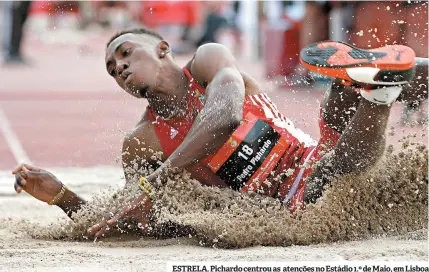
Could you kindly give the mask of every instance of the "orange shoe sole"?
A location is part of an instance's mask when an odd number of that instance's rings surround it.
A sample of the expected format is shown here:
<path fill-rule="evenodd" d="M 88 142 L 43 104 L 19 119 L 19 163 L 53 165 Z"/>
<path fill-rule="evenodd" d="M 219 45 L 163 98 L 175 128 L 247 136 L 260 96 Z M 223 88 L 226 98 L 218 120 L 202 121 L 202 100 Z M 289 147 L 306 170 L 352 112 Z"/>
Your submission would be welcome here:
<path fill-rule="evenodd" d="M 363 50 L 343 42 L 325 41 L 310 45 L 302 49 L 300 53 L 300 60 L 305 67 L 314 72 L 330 77 L 342 79 L 352 84 L 363 85 L 382 85 L 386 86 L 391 85 L 406 84 L 412 79 L 415 73 L 415 54 L 413 50 L 407 46 L 397 45 L 387 46 L 369 50 Z"/>

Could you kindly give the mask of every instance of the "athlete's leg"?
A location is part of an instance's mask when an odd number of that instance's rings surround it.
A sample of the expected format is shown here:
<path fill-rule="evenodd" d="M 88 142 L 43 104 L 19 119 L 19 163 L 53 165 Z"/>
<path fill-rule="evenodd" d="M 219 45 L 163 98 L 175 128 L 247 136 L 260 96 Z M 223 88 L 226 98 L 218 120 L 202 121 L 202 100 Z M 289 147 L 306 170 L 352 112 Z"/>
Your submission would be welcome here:
<path fill-rule="evenodd" d="M 314 177 L 328 175 L 343 174 L 363 171 L 376 164 L 383 153 L 385 148 L 385 133 L 391 108 L 391 105 L 382 105 L 373 103 L 364 99 L 362 99 L 355 114 L 347 127 L 342 134 L 333 152 L 326 156 L 319 170 L 314 173 Z M 327 180 L 325 178 L 317 179 L 312 184 L 317 187 L 308 189 L 319 193 Z M 318 196 L 315 194 L 313 198 Z"/>
<path fill-rule="evenodd" d="M 360 94 L 348 86 L 345 86 L 339 79 L 335 79 L 331 85 L 330 89 L 327 92 L 321 105 L 322 110 L 320 118 L 323 118 L 324 124 L 328 126 L 332 129 L 340 134 L 342 134 L 345 129 L 350 122 L 354 115 L 358 107 L 360 100 Z"/>
<path fill-rule="evenodd" d="M 359 104 L 361 96 L 354 88 L 344 85 L 342 79 L 335 79 L 327 93 L 321 105 L 322 109 L 322 117 L 328 126 L 341 134 L 354 116 Z M 416 72 L 414 77 L 409 84 L 402 85 L 403 89 L 397 101 L 409 103 L 418 103 L 428 98 L 428 70 L 429 62 L 427 58 L 416 58 Z"/>
<path fill-rule="evenodd" d="M 415 68 L 416 66 L 416 72 L 414 77 L 410 83 L 403 86 L 403 90 L 397 101 L 410 103 L 416 101 L 422 101 L 428 99 L 428 74 L 429 58 L 415 58 L 416 63 Z"/>
<path fill-rule="evenodd" d="M 324 115 L 326 123 L 342 134 L 333 151 L 322 159 L 314 171 L 306 187 L 305 202 L 313 202 L 321 195 L 323 186 L 329 181 L 326 177 L 334 175 L 362 171 L 375 164 L 383 153 L 385 146 L 385 132 L 392 102 L 400 95 L 402 87 L 391 86 L 392 80 L 403 84 L 413 76 L 408 74 L 412 69 L 404 68 L 405 62 L 399 62 L 400 66 L 391 66 L 390 70 L 374 69 L 364 70 L 372 75 L 362 74 L 360 65 L 356 71 L 347 70 L 338 63 L 334 69 L 332 63 L 326 64 L 326 60 L 337 52 L 331 48 L 322 45 L 321 47 L 331 50 L 325 55 L 310 50 L 310 55 L 315 56 L 316 60 L 310 58 L 309 61 L 325 61 L 324 65 L 308 65 L 309 68 L 318 71 L 325 69 L 324 74 L 335 73 L 356 86 L 356 83 L 367 83 L 354 81 L 354 77 L 361 79 L 369 78 L 368 81 L 374 86 L 375 81 L 389 86 L 370 92 L 361 91 L 364 98 L 359 100 L 359 94 L 352 95 L 351 88 L 338 84 L 334 84 L 325 106 Z M 368 62 L 363 56 L 364 52 L 351 52 L 355 54 L 347 54 L 346 59 L 357 54 L 358 58 Z M 359 105 L 354 116 L 351 110 L 355 105 Z M 350 49 L 346 48 L 345 53 L 350 53 Z M 338 107 L 343 102 L 345 107 Z M 336 54 L 337 58 L 342 55 Z M 338 51 L 345 49 L 341 47 Z M 388 80 L 383 81 L 387 76 Z"/>
<path fill-rule="evenodd" d="M 333 85 L 322 113 L 325 121 L 325 124 L 341 134 L 341 135 L 333 151 L 325 155 L 316 167 L 306 187 L 305 196 L 305 203 L 313 202 L 321 196 L 324 186 L 333 175 L 344 174 L 353 172 L 362 171 L 375 164 L 382 155 L 385 148 L 385 133 L 390 112 L 391 106 L 376 104 L 361 98 L 356 92 L 351 91 L 349 87 L 337 83 Z"/>

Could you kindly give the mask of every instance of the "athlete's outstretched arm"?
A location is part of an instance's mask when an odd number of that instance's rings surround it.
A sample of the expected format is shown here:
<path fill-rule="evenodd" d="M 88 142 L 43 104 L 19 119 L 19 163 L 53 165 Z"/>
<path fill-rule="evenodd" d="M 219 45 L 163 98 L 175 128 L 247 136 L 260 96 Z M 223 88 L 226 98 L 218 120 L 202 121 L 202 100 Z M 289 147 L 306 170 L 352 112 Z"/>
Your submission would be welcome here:
<path fill-rule="evenodd" d="M 197 116 L 190 130 L 183 141 L 167 160 L 165 164 L 174 167 L 184 168 L 202 159 L 219 149 L 230 136 L 233 131 L 240 123 L 242 119 L 242 111 L 245 93 L 245 88 L 243 79 L 237 67 L 235 59 L 227 48 L 219 44 L 206 44 L 198 49 L 192 62 L 191 67 L 191 72 L 196 79 L 207 84 L 205 106 Z"/>
<path fill-rule="evenodd" d="M 59 207 L 72 219 L 72 214 L 81 209 L 86 202 L 84 199 L 68 188 L 64 186 L 64 194 L 60 193 L 64 184 L 50 172 L 40 168 L 26 164 L 19 164 L 12 172 L 15 176 L 15 181 L 14 188 L 17 193 L 26 192 L 35 198 L 46 203 L 50 203 L 56 196 L 60 196 L 54 204 Z M 151 164 L 156 164 L 149 159 L 153 154 L 148 152 L 144 152 L 143 144 L 151 145 L 153 141 L 150 133 L 151 123 L 144 119 L 133 131 L 124 138 L 122 157 L 124 172 L 127 181 L 127 185 L 137 185 L 138 175 L 141 167 L 147 167 Z M 137 161 L 142 162 L 136 170 L 129 166 Z M 141 217 L 146 214 L 141 214 Z"/>
<path fill-rule="evenodd" d="M 85 200 L 66 187 L 64 187 L 64 193 L 59 193 L 62 191 L 63 185 L 53 174 L 43 169 L 26 164 L 19 164 L 12 172 L 15 176 L 15 182 L 14 187 L 16 192 L 20 193 L 24 190 L 38 200 L 49 203 L 57 197 L 59 197 L 55 204 L 59 207 L 71 218 L 73 213 L 77 212 L 86 202 Z"/>
<path fill-rule="evenodd" d="M 168 159 L 172 166 L 179 167 L 185 167 L 203 158 L 219 149 L 230 136 L 233 131 L 240 123 L 242 119 L 242 111 L 245 93 L 245 89 L 244 82 L 240 73 L 236 66 L 235 60 L 229 51 L 224 46 L 217 44 L 207 44 L 200 48 L 196 55 L 192 65 L 192 70 L 195 75 L 202 74 L 203 80 L 208 83 L 206 90 L 206 99 L 205 106 L 196 118 L 189 132 L 182 143 Z"/>

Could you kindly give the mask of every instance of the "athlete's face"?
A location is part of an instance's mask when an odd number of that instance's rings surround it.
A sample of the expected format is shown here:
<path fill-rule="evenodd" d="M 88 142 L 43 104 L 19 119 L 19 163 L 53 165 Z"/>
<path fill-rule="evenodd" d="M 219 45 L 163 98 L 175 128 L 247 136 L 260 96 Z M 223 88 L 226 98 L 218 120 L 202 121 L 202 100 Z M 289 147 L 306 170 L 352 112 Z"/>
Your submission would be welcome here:
<path fill-rule="evenodd" d="M 157 78 L 162 64 L 161 60 L 165 55 L 164 51 L 168 51 L 168 44 L 152 36 L 144 34 L 133 34 L 129 33 L 120 36 L 111 42 L 107 47 L 105 60 L 108 73 L 114 78 L 120 87 L 130 94 L 138 98 L 146 98 L 148 94 L 157 84 Z"/>

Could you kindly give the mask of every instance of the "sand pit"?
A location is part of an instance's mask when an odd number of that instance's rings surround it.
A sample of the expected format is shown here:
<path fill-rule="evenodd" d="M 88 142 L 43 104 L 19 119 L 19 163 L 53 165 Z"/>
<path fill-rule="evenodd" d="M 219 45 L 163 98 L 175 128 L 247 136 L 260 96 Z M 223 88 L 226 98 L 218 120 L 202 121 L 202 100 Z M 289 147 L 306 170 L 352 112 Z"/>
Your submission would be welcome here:
<path fill-rule="evenodd" d="M 408 152 L 386 158 L 390 166 L 380 167 L 364 177 L 351 177 L 343 179 L 336 186 L 329 189 L 323 199 L 299 216 L 291 216 L 277 207 L 275 201 L 258 197 L 243 197 L 233 191 L 207 188 L 191 181 L 170 183 L 160 199 L 157 218 L 191 226 L 197 231 L 189 237 L 162 239 L 132 236 L 123 236 L 119 238 L 108 238 L 96 241 L 85 239 L 80 231 L 87 225 L 78 219 L 73 224 L 59 209 L 37 201 L 24 194 L 17 197 L 13 192 L 11 175 L 5 171 L 0 173 L 0 271 L 22 271 L 22 267 L 51 271 L 73 271 L 78 268 L 112 270 L 165 271 L 166 261 L 201 261 L 256 260 L 275 261 L 298 260 L 383 260 L 428 261 L 427 224 L 427 148 L 418 151 Z M 54 173 L 70 187 L 87 198 L 93 194 L 111 186 L 121 186 L 121 170 L 116 168 L 95 168 L 91 169 L 51 169 Z M 178 175 L 178 180 L 183 180 L 183 176 Z"/>

